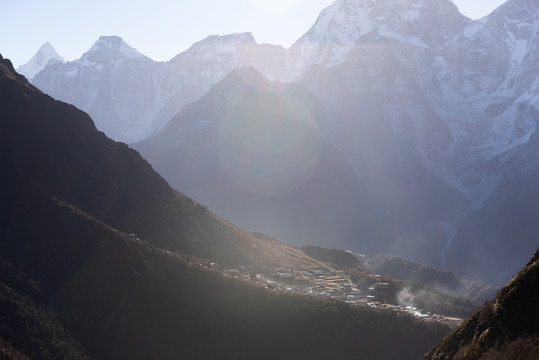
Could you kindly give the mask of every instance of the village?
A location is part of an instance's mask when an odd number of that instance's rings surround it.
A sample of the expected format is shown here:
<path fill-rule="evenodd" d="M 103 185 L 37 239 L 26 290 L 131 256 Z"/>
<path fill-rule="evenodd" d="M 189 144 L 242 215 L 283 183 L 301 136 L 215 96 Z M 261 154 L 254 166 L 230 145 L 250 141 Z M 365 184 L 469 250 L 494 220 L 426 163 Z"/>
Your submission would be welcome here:
<path fill-rule="evenodd" d="M 333 271 L 323 268 L 311 268 L 298 271 L 283 267 L 275 267 L 270 271 L 262 273 L 243 267 L 231 269 L 224 269 L 222 272 L 224 276 L 236 278 L 254 285 L 267 288 L 271 291 L 292 293 L 307 296 L 329 298 L 345 302 L 353 306 L 361 306 L 375 308 L 383 310 L 407 313 L 425 321 L 432 321 L 444 323 L 454 328 L 462 323 L 462 319 L 424 312 L 411 304 L 396 304 L 395 296 L 390 283 L 384 282 L 384 278 L 378 275 L 373 275 L 371 281 L 360 288 L 354 284 L 347 273 L 337 270 Z M 211 263 L 212 268 L 218 265 Z"/>

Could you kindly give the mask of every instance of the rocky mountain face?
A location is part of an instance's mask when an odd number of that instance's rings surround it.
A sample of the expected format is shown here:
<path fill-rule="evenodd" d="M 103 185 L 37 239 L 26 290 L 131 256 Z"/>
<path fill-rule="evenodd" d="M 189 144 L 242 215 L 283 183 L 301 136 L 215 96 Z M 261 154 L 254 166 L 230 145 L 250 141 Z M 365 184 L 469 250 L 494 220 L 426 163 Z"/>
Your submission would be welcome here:
<path fill-rule="evenodd" d="M 457 269 L 463 274 L 501 284 L 514 274 L 536 243 L 535 214 L 525 203 L 517 210 L 518 199 L 523 199 L 518 186 L 534 176 L 536 163 L 532 156 L 537 117 L 537 68 L 534 63 L 537 53 L 538 5 L 523 1 L 509 1 L 486 18 L 474 22 L 462 17 L 450 1 L 423 1 L 400 3 L 385 1 L 338 1 L 321 15 L 318 22 L 296 46 L 306 42 L 329 44 L 328 54 L 339 54 L 310 68 L 299 80 L 326 104 L 329 132 L 325 137 L 345 155 L 358 174 L 372 175 L 361 159 L 370 157 L 375 164 L 388 164 L 386 174 L 381 176 L 390 199 L 387 208 L 390 213 L 398 208 L 390 201 L 409 194 L 403 206 L 418 216 L 420 226 L 414 226 L 411 232 L 402 232 L 403 248 L 388 251 L 435 265 Z M 435 185 L 423 186 L 425 180 L 406 182 L 408 170 L 417 180 L 422 178 Z M 386 131 L 378 131 L 370 148 L 365 148 L 377 128 L 389 127 Z M 528 186 L 522 193 L 530 194 L 530 203 L 536 200 L 535 191 Z M 397 211 L 395 219 L 406 219 L 406 211 Z M 432 249 L 425 258 L 416 249 L 426 248 Z M 460 193 L 451 195 L 446 185 Z M 441 207 L 427 207 L 429 200 Z M 399 142 L 402 150 L 390 150 Z M 438 260 L 433 261 L 433 252 L 438 252 Z M 424 26 L 432 31 L 417 31 Z M 425 240 L 421 240 L 421 234 L 428 234 Z M 355 34 L 345 39 L 343 34 Z M 412 155 L 403 161 L 405 153 Z M 375 194 L 385 194 L 380 188 Z M 419 193 L 426 195 L 422 202 Z M 378 179 L 372 184 L 383 184 Z"/>
<path fill-rule="evenodd" d="M 472 257 L 481 253 L 481 261 L 474 266 L 488 267 L 492 264 L 500 264 L 500 259 L 504 259 L 498 277 L 491 280 L 499 283 L 516 273 L 519 262 L 523 261 L 536 245 L 536 225 L 537 213 L 530 204 L 537 201 L 537 193 L 532 185 L 537 177 L 537 162 L 533 153 L 537 153 L 537 121 L 539 114 L 536 59 L 538 54 L 539 8 L 537 3 L 523 1 L 508 1 L 490 15 L 463 31 L 460 40 L 463 49 L 457 54 L 458 42 L 449 46 L 455 59 L 460 58 L 461 73 L 450 70 L 455 76 L 444 75 L 451 87 L 445 95 L 450 105 L 443 116 L 450 128 L 454 140 L 448 153 L 454 158 L 448 167 L 457 184 L 472 201 L 470 209 L 453 220 L 449 227 L 448 258 L 448 264 L 454 267 L 462 255 L 469 258 L 463 264 L 472 274 Z M 470 248 L 471 243 L 474 251 L 460 252 L 463 248 Z M 483 242 L 475 239 L 490 239 Z M 507 259 L 507 254 L 511 254 L 512 259 Z"/>
<path fill-rule="evenodd" d="M 341 152 L 386 223 L 390 223 L 391 235 L 380 233 L 379 250 L 438 266 L 459 270 L 465 276 L 489 281 L 501 285 L 517 271 L 536 244 L 537 216 L 533 204 L 538 199 L 532 185 L 537 177 L 536 125 L 539 109 L 539 86 L 536 62 L 538 57 L 537 34 L 539 25 L 538 4 L 530 0 L 509 0 L 487 17 L 474 21 L 462 16 L 450 0 L 377 1 L 371 0 L 338 0 L 322 12 L 313 27 L 288 50 L 275 46 L 257 44 L 249 33 L 208 37 L 167 63 L 156 63 L 133 51 L 121 52 L 129 46 L 117 39 L 99 39 L 108 46 L 95 46 L 78 61 L 46 67 L 32 82 L 44 91 L 80 107 L 94 116 L 98 128 L 119 140 L 138 141 L 164 125 L 187 104 L 198 99 L 238 66 L 250 65 L 270 80 L 299 82 L 320 101 L 325 120 L 315 128 L 321 138 Z M 332 248 L 349 243 L 328 243 Z"/>
<path fill-rule="evenodd" d="M 36 54 L 26 63 L 20 66 L 17 70 L 20 74 L 24 75 L 27 79 L 32 80 L 36 74 L 40 72 L 48 66 L 57 63 L 64 63 L 65 61 L 56 51 L 50 43 L 46 41 L 46 43 L 42 45 Z"/>
<path fill-rule="evenodd" d="M 539 354 L 539 316 L 539 293 L 537 285 L 537 281 L 539 274 L 539 252 L 536 252 L 525 268 L 520 271 L 497 295 L 493 300 L 487 302 L 465 322 L 422 358 L 439 360 L 448 359 L 535 359 Z"/>

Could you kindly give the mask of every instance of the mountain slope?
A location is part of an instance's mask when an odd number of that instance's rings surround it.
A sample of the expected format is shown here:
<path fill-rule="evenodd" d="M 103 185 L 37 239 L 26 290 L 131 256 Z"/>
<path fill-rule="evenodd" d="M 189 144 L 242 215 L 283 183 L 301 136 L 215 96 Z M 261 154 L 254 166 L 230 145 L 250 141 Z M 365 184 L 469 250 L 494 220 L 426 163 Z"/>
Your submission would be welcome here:
<path fill-rule="evenodd" d="M 319 102 L 300 85 L 273 83 L 251 68 L 243 68 L 233 72 L 198 101 L 187 106 L 156 136 L 134 145 L 171 184 L 225 218 L 250 230 L 262 232 L 291 244 L 322 244 L 330 242 L 341 248 L 355 247 L 374 251 L 384 235 L 383 216 L 376 213 L 376 208 L 338 151 L 320 138 L 314 128 L 325 126 Z"/>
<path fill-rule="evenodd" d="M 3 269 L 0 284 L 3 303 L 19 303 L 22 295 L 30 298 L 37 306 L 35 317 L 53 310 L 62 319 L 61 324 L 92 357 L 100 359 L 135 359 L 188 357 L 193 359 L 222 358 L 326 358 L 330 356 L 356 359 L 358 352 L 371 359 L 416 358 L 448 331 L 445 326 L 425 323 L 396 313 L 350 307 L 342 302 L 326 301 L 272 292 L 225 277 L 204 265 L 210 261 L 217 261 L 224 266 L 274 267 L 307 264 L 319 268 L 323 263 L 306 256 L 299 250 L 265 237 L 255 237 L 227 223 L 169 187 L 136 152 L 98 132 L 88 116 L 73 106 L 57 101 L 42 93 L 14 71 L 10 62 L 0 57 L 0 152 L 4 172 L 0 208 L 0 263 Z M 38 331 L 37 346 L 27 347 L 28 335 L 39 322 L 23 321 L 21 327 L 0 327 L 0 338 L 7 341 L 24 354 L 34 354 L 38 358 L 62 358 L 46 354 L 63 340 L 68 359 L 77 349 L 67 336 L 50 336 L 51 344 Z M 0 315 L 7 325 L 21 318 L 15 308 Z M 45 326 L 58 327 L 58 322 L 44 321 Z M 387 352 L 387 342 L 392 342 L 394 351 Z"/>
<path fill-rule="evenodd" d="M 539 250 L 535 254 L 526 267 L 501 290 L 494 299 L 486 303 L 463 324 L 449 335 L 438 345 L 422 359 L 535 359 L 539 354 L 539 291 L 537 285 L 539 274 Z"/>

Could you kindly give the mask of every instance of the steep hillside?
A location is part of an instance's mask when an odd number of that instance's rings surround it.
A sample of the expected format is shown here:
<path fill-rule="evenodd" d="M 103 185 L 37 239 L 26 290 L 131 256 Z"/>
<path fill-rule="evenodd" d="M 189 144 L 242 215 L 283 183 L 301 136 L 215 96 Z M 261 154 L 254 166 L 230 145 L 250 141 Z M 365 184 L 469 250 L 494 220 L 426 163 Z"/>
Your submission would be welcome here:
<path fill-rule="evenodd" d="M 441 360 L 446 359 L 531 359 L 536 359 L 539 355 L 539 289 L 537 285 L 539 278 L 539 250 L 523 270 L 500 291 L 494 299 L 486 303 L 464 323 L 427 354 L 423 359 Z"/>
<path fill-rule="evenodd" d="M 2 307 L 0 332 L 1 348 L 35 358 L 86 358 L 85 352 L 97 359 L 191 358 L 262 359 L 307 357 L 317 359 L 333 356 L 344 359 L 362 356 L 368 359 L 414 359 L 449 331 L 446 326 L 419 321 L 399 313 L 352 307 L 345 303 L 274 292 L 224 276 L 211 268 L 211 261 L 219 261 L 220 266 L 249 266 L 254 269 L 281 266 L 330 266 L 301 254 L 300 250 L 265 237 L 247 233 L 218 218 L 199 205 L 171 189 L 134 150 L 107 138 L 96 130 L 90 118 L 72 106 L 54 100 L 36 89 L 14 71 L 10 62 L 0 57 L 0 154 L 4 172 L 0 208 L 0 262 L 2 269 L 0 283 Z"/>

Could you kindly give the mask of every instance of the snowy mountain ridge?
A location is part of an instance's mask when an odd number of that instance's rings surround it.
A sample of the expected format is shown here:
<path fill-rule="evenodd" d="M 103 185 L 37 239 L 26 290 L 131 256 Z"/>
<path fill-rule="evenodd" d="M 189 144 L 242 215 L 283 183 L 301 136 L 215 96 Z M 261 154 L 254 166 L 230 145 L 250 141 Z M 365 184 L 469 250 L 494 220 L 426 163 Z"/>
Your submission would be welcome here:
<path fill-rule="evenodd" d="M 320 65 L 324 67 L 334 66 L 343 62 L 353 48 L 362 42 L 372 43 L 395 42 L 407 44 L 425 48 L 439 44 L 442 38 L 471 21 L 459 13 L 455 5 L 447 0 L 380 1 L 366 0 L 339 0 L 322 11 L 313 27 L 291 47 L 290 51 L 295 63 L 295 75 L 305 72 L 313 65 Z"/>
<path fill-rule="evenodd" d="M 121 37 L 117 36 L 101 36 L 98 41 L 94 43 L 87 53 L 93 53 L 114 52 L 121 55 L 126 58 L 131 59 L 140 59 L 146 57 L 140 53 L 135 49 L 125 43 Z"/>
<path fill-rule="evenodd" d="M 237 67 L 254 65 L 268 78 L 276 79 L 285 70 L 280 70 L 285 61 L 285 49 L 279 46 L 257 44 L 250 33 L 221 36 L 211 36 L 197 43 L 168 62 L 155 62 L 127 44 L 119 36 L 102 36 L 77 60 L 58 66 L 49 67 L 32 81 L 35 85 L 57 98 L 74 104 L 91 114 L 98 128 L 117 140 L 133 142 L 143 139 L 161 127 L 185 105 L 197 99 Z M 134 104 L 131 99 L 138 99 Z"/>

